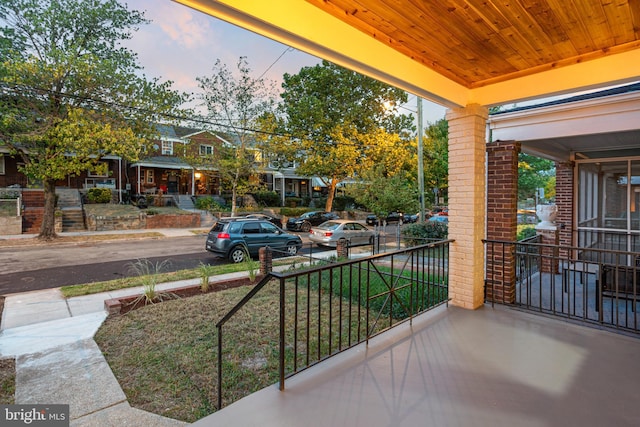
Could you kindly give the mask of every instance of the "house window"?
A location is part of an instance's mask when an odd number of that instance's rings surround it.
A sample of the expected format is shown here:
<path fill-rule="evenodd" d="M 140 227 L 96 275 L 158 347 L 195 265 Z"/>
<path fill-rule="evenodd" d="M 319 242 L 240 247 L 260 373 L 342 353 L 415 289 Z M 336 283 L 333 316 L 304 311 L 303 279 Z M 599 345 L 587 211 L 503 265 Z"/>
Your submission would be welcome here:
<path fill-rule="evenodd" d="M 214 149 L 213 151 L 213 146 L 209 145 L 200 145 L 200 155 L 203 156 L 209 155 L 213 155 Z"/>
<path fill-rule="evenodd" d="M 162 155 L 173 155 L 173 142 L 171 141 L 162 141 Z"/>
<path fill-rule="evenodd" d="M 152 169 L 147 169 L 145 172 L 145 182 L 149 184 L 153 184 L 154 182 L 154 170 Z"/>
<path fill-rule="evenodd" d="M 0 155 L 0 175 L 5 175 L 5 159 L 3 155 Z"/>

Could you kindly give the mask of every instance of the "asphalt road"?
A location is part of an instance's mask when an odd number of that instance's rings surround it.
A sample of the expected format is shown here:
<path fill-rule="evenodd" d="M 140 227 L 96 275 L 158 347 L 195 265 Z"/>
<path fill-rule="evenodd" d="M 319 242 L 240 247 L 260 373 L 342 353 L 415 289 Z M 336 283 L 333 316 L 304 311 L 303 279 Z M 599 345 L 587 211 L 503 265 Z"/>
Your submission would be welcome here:
<path fill-rule="evenodd" d="M 59 287 L 67 285 L 88 283 L 136 275 L 131 269 L 131 263 L 143 258 L 155 263 L 166 261 L 166 271 L 173 271 L 196 267 L 201 262 L 214 265 L 227 262 L 213 256 L 204 250 L 204 235 L 197 236 L 151 239 L 117 240 L 98 242 L 86 242 L 75 244 L 59 244 L 0 248 L 0 295 L 4 294 Z"/>
<path fill-rule="evenodd" d="M 205 234 L 185 237 L 170 237 L 147 239 L 115 240 L 96 242 L 85 242 L 74 244 L 59 244 L 17 247 L 0 247 L 0 295 L 110 280 L 121 277 L 129 277 L 137 275 L 131 268 L 131 264 L 139 259 L 147 259 L 155 264 L 166 261 L 164 271 L 174 271 L 196 267 L 201 263 L 216 265 L 230 262 L 205 251 Z M 309 252 L 307 246 L 300 253 Z"/>

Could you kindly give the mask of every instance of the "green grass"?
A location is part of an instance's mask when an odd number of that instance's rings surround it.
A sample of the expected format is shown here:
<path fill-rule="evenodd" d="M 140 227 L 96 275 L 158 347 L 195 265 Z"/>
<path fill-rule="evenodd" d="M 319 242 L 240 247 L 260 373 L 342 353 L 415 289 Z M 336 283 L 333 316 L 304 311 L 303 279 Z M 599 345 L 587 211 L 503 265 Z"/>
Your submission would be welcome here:
<path fill-rule="evenodd" d="M 143 286 L 149 282 L 148 276 L 144 275 L 138 276 L 121 278 L 108 281 L 96 282 L 88 284 L 65 286 L 60 289 L 65 298 L 87 295 L 104 292 L 133 287 Z M 193 279 L 201 277 L 201 273 L 198 267 L 193 269 L 179 270 L 175 272 L 162 273 L 155 275 L 156 283 L 162 283 Z M 209 272 L 211 277 L 218 275 L 243 271 L 247 271 L 247 266 L 243 263 L 237 264 L 225 264 L 212 267 Z M 274 266 L 286 264 L 291 262 L 291 260 L 273 261 Z"/>
<path fill-rule="evenodd" d="M 109 317 L 97 332 L 95 339 L 105 356 L 132 406 L 178 420 L 193 422 L 217 411 L 217 323 L 248 291 L 247 286 L 149 305 L 120 316 Z M 441 277 L 416 278 L 410 270 L 393 270 L 383 265 L 372 266 L 365 263 L 349 272 L 340 267 L 321 274 L 301 275 L 298 280 L 290 279 L 285 282 L 285 373 L 292 373 L 366 339 L 367 335 L 380 332 L 407 315 L 400 307 L 412 305 L 412 309 L 443 301 L 446 297 L 443 288 L 434 285 Z M 222 398 L 224 406 L 278 381 L 279 329 L 279 281 L 271 280 L 223 327 L 222 380 Z M 363 284 L 369 280 L 369 294 L 386 294 L 369 301 L 370 313 L 366 314 L 366 290 Z M 395 305 L 383 304 L 390 283 L 394 283 Z M 219 266 L 225 269 L 247 268 L 241 264 Z M 353 289 L 348 287 L 349 280 L 362 285 Z M 412 293 L 407 285 L 411 282 L 418 283 Z M 191 274 L 199 278 L 197 268 Z"/>

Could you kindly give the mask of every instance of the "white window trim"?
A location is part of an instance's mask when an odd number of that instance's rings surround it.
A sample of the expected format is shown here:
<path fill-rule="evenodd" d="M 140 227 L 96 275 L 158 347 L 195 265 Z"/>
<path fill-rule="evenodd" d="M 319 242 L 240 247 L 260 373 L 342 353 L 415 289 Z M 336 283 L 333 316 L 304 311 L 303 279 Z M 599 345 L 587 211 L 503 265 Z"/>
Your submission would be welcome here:
<path fill-rule="evenodd" d="M 5 156 L 1 154 L 0 155 L 0 175 L 4 175 L 6 174 L 5 169 Z"/>
<path fill-rule="evenodd" d="M 213 155 L 214 151 L 214 149 L 213 145 L 201 144 L 200 143 L 199 149 L 200 155 L 203 156 L 209 155 Z"/>
<path fill-rule="evenodd" d="M 164 155 L 173 155 L 174 149 L 173 141 L 162 141 L 161 150 L 161 154 Z"/>

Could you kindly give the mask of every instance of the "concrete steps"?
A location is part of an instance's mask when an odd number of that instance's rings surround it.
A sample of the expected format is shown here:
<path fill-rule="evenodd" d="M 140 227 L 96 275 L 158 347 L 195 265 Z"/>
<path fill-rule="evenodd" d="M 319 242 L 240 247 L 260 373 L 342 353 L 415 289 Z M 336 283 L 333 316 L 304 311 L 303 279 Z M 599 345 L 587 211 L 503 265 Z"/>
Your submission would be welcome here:
<path fill-rule="evenodd" d="M 178 207 L 183 210 L 193 211 L 195 208 L 195 206 L 192 199 L 190 195 L 178 195 L 177 198 Z"/>
<path fill-rule="evenodd" d="M 62 232 L 75 231 L 86 231 L 85 221 L 84 217 L 84 213 L 82 208 L 65 208 L 61 210 L 62 214 Z"/>

